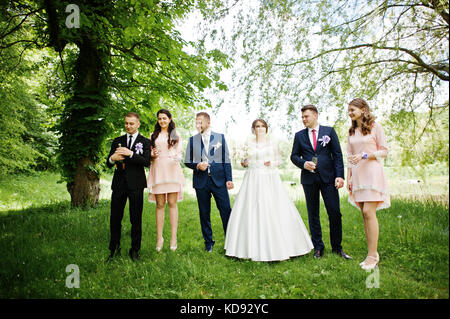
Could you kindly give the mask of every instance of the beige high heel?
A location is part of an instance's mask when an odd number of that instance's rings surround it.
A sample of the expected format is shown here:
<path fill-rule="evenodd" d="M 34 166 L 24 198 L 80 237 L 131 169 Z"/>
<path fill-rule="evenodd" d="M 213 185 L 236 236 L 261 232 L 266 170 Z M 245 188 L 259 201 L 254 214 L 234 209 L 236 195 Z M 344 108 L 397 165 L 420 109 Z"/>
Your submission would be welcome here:
<path fill-rule="evenodd" d="M 160 247 L 157 243 L 156 247 L 156 251 L 160 252 L 162 249 L 164 242 L 164 238 L 162 238 L 161 244 Z"/>
<path fill-rule="evenodd" d="M 171 245 L 170 248 L 171 249 L 169 250 L 176 251 L 177 247 L 177 243 L 176 242 L 174 246 Z"/>
<path fill-rule="evenodd" d="M 368 255 L 365 259 L 370 258 L 376 261 L 374 262 L 376 263 L 368 265 L 365 262 L 364 260 L 362 263 L 360 263 L 361 268 L 365 270 L 371 270 L 377 267 L 377 266 L 379 262 L 379 255 L 380 254 L 376 253 L 376 257 L 370 256 Z"/>

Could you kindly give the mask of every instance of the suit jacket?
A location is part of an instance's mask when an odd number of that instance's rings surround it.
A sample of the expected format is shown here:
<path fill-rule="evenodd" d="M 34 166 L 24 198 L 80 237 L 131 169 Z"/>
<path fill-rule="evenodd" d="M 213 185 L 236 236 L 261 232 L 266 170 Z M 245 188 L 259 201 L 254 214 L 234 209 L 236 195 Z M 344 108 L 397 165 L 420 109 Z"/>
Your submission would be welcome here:
<path fill-rule="evenodd" d="M 125 135 L 118 137 L 113 140 L 109 154 L 107 158 L 107 166 L 111 168 L 116 165 L 114 173 L 111 189 L 113 190 L 118 189 L 143 189 L 147 187 L 147 184 L 144 167 L 150 167 L 150 140 L 140 134 L 139 133 L 130 149 L 134 152 L 132 157 L 126 157 L 124 161 L 125 167 L 124 170 L 121 163 L 116 162 L 115 164 L 111 164 L 109 161 L 110 156 L 114 153 L 119 143 L 125 148 L 127 144 L 127 135 Z"/>
<path fill-rule="evenodd" d="M 197 169 L 197 164 L 203 161 L 208 161 L 210 165 L 210 175 L 215 185 L 218 187 L 225 185 L 227 181 L 232 181 L 232 171 L 228 148 L 223 134 L 211 132 L 210 141 L 208 150 L 205 150 L 201 135 L 200 133 L 190 137 L 186 150 L 185 159 L 185 165 L 193 170 L 193 187 L 200 189 L 205 187 L 208 177 L 208 170 L 202 171 Z"/>
<path fill-rule="evenodd" d="M 295 134 L 291 155 L 291 161 L 298 167 L 302 169 L 301 176 L 301 184 L 312 184 L 314 179 L 314 174 L 318 174 L 324 183 L 334 183 L 336 177 L 344 178 L 344 167 L 341 149 L 338 137 L 333 127 L 319 125 L 319 134 L 317 138 L 316 152 L 312 146 L 308 134 L 308 129 L 303 129 Z M 310 161 L 314 155 L 318 158 L 316 173 L 311 173 L 308 169 L 303 169 L 305 161 Z M 325 136 L 329 136 L 330 140 L 324 147 L 321 141 L 318 141 Z"/>

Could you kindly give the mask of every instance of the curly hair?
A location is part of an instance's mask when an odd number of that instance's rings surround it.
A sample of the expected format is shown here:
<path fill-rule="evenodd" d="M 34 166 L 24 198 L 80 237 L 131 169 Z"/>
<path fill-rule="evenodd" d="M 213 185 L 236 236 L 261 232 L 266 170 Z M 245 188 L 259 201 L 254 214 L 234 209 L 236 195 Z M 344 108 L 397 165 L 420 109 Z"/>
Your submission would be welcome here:
<path fill-rule="evenodd" d="M 175 128 L 176 126 L 173 120 L 169 123 L 168 130 L 168 144 L 169 148 L 174 146 L 178 141 L 178 135 L 174 132 L 176 132 Z M 155 127 L 150 139 L 151 141 L 151 147 L 154 148 L 155 146 L 155 142 L 161 131 L 161 127 L 158 122 L 156 122 Z M 157 113 L 157 119 L 160 113 L 166 114 L 169 119 L 173 119 L 171 114 L 168 110 L 164 109 L 160 109 Z"/>
<path fill-rule="evenodd" d="M 363 135 L 366 135 L 371 133 L 371 128 L 372 130 L 375 120 L 375 119 L 370 113 L 370 109 L 368 104 L 365 100 L 360 98 L 357 98 L 350 101 L 349 105 L 355 106 L 363 111 L 362 117 L 362 121 L 361 130 Z M 354 135 L 356 128 L 358 127 L 357 122 L 352 120 L 352 124 L 349 130 L 349 136 Z"/>

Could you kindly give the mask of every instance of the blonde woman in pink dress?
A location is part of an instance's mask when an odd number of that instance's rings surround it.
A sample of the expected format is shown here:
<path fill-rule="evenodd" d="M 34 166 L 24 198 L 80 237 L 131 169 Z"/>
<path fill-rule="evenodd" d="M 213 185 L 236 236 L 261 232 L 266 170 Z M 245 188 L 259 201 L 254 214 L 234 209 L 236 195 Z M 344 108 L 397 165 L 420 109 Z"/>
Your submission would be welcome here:
<path fill-rule="evenodd" d="M 177 202 L 182 200 L 183 196 L 183 188 L 185 181 L 180 163 L 182 156 L 182 143 L 181 136 L 175 129 L 175 124 L 169 111 L 161 108 L 157 113 L 157 121 L 154 131 L 151 135 L 150 139 L 151 143 L 151 163 L 147 183 L 149 191 L 149 201 L 156 202 L 156 222 L 157 236 L 156 251 L 161 251 L 164 242 L 163 233 L 164 219 L 166 202 L 168 203 L 169 209 L 171 229 L 171 233 L 170 250 L 175 251 L 177 247 L 178 209 Z"/>
<path fill-rule="evenodd" d="M 388 186 L 384 172 L 383 165 L 383 159 L 387 157 L 388 149 L 383 129 L 374 119 L 370 112 L 369 106 L 365 100 L 358 98 L 350 102 L 348 108 L 348 113 L 352 123 L 349 133 L 347 148 L 348 161 L 347 188 L 349 192 L 349 202 L 354 206 L 360 209 L 363 215 L 364 227 L 368 248 L 368 254 L 365 260 L 359 264 L 365 270 L 375 268 L 379 262 L 379 255 L 377 250 L 379 233 L 379 227 L 376 215 L 377 210 L 390 207 L 390 196 L 388 190 Z"/>

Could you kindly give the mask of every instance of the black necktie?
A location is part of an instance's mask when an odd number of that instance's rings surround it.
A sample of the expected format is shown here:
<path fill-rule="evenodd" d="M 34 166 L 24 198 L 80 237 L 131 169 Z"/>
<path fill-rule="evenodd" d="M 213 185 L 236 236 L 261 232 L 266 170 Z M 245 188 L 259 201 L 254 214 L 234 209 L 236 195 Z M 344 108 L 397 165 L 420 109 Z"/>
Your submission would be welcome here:
<path fill-rule="evenodd" d="M 131 149 L 132 141 L 132 137 L 134 136 L 130 135 L 129 134 L 129 138 L 128 147 L 127 145 L 128 149 Z"/>

